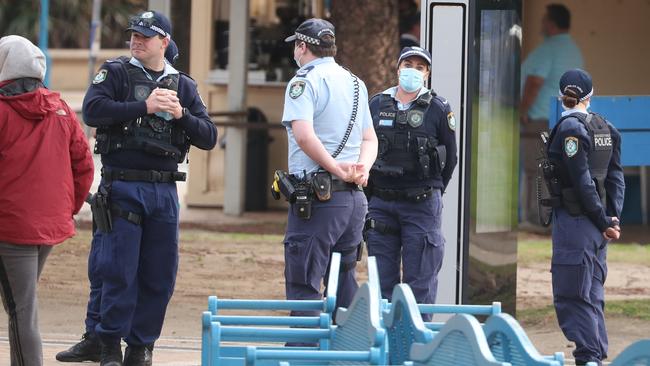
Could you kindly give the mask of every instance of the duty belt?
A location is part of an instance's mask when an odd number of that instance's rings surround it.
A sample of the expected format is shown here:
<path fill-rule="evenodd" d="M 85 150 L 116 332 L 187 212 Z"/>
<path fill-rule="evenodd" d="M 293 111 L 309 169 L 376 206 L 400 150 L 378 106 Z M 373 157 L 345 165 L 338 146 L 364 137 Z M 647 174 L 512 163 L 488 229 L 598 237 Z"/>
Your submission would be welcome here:
<path fill-rule="evenodd" d="M 373 188 L 372 193 L 373 196 L 376 196 L 386 201 L 400 201 L 421 202 L 431 197 L 433 192 L 433 188 L 429 187 L 424 188 L 393 189 Z"/>
<path fill-rule="evenodd" d="M 160 183 L 167 183 L 186 180 L 186 173 L 183 172 L 173 171 L 138 170 L 101 168 L 102 177 L 109 181 L 117 180 L 124 181 L 138 181 Z"/>
<path fill-rule="evenodd" d="M 350 183 L 340 180 L 336 179 L 332 179 L 332 191 L 342 191 L 349 190 L 362 191 L 362 188 L 358 185 L 354 183 Z"/>

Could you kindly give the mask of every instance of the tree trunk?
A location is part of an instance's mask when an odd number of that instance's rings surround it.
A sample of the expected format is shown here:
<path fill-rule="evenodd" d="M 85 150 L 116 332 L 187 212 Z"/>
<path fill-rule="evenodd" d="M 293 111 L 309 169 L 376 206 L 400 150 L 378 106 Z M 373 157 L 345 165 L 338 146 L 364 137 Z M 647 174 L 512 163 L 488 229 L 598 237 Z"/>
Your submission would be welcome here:
<path fill-rule="evenodd" d="M 342 65 L 348 68 L 365 82 L 370 96 L 382 91 L 388 87 L 397 84 L 396 65 L 399 49 L 398 16 L 398 0 L 333 0 L 331 9 L 332 15 L 331 19 L 336 31 L 337 61 Z"/>

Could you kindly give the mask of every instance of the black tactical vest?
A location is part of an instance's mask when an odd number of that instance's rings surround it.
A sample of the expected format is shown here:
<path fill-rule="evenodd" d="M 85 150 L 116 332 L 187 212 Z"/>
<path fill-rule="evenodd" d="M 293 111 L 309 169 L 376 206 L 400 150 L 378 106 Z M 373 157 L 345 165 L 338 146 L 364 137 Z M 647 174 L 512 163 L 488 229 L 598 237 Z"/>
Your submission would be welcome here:
<path fill-rule="evenodd" d="M 372 168 L 373 173 L 395 177 L 400 177 L 404 176 L 422 179 L 430 179 L 433 175 L 441 173 L 437 162 L 433 161 L 433 154 L 438 143 L 436 136 L 436 130 L 432 123 L 425 123 L 426 113 L 433 98 L 432 93 L 428 92 L 417 98 L 409 109 L 401 111 L 397 108 L 396 101 L 388 94 L 380 94 L 380 105 L 378 117 L 379 121 L 375 128 L 379 144 L 377 158 Z"/>
<path fill-rule="evenodd" d="M 550 140 L 552 141 L 559 125 L 566 119 L 570 117 L 575 117 L 584 125 L 587 130 L 591 144 L 591 151 L 588 152 L 588 159 L 589 171 L 596 187 L 603 206 L 604 208 L 606 204 L 606 193 L 604 184 L 607 174 L 609 164 L 613 149 L 613 143 L 610 130 L 606 122 L 600 115 L 593 113 L 588 113 L 586 116 L 580 112 L 562 117 L 551 133 Z M 568 177 L 568 172 L 564 172 L 560 170 L 563 176 L 562 182 L 569 182 Z M 562 164 L 557 165 L 562 167 Z"/>
<path fill-rule="evenodd" d="M 114 126 L 98 128 L 94 152 L 98 154 L 105 154 L 122 149 L 139 150 L 157 156 L 171 158 L 180 163 L 184 160 L 188 149 L 187 138 L 182 128 L 178 127 L 174 122 L 166 120 L 154 114 L 150 114 L 133 120 L 122 122 Z M 127 73 L 128 79 L 128 94 L 123 101 L 145 101 L 155 87 L 165 88 L 177 91 L 180 74 L 169 75 L 158 81 L 150 80 L 140 68 L 130 63 L 130 58 L 123 56 L 114 61 L 121 63 Z"/>

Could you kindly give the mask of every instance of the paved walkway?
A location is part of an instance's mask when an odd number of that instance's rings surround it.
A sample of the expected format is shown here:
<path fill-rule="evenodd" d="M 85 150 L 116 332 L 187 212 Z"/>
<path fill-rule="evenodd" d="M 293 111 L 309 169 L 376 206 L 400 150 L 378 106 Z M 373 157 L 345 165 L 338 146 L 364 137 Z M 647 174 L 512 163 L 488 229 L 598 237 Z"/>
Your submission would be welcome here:
<path fill-rule="evenodd" d="M 171 339 L 162 337 L 156 343 L 156 348 L 154 351 L 154 364 L 168 366 L 196 366 L 200 365 L 200 338 L 175 338 Z M 93 363 L 63 363 L 55 360 L 55 354 L 67 348 L 76 343 L 79 339 L 72 339 L 70 335 L 54 334 L 43 334 L 43 366 L 80 365 L 93 365 Z M 4 336 L 0 338 L 0 365 L 9 365 L 9 346 L 8 339 Z"/>

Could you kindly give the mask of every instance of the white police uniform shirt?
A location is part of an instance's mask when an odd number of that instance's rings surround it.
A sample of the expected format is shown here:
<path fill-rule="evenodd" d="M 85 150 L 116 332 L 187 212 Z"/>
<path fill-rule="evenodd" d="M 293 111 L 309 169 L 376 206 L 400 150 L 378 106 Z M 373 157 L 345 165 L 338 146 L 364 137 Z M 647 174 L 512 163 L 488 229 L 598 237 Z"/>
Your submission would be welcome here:
<path fill-rule="evenodd" d="M 334 153 L 342 141 L 348 127 L 352 114 L 355 89 L 351 73 L 336 63 L 333 57 L 322 57 L 302 66 L 291 80 L 286 90 L 282 124 L 286 127 L 288 135 L 288 161 L 289 173 L 293 174 L 302 175 L 303 171 L 309 173 L 315 171 L 320 167 L 301 150 L 296 141 L 291 126 L 291 122 L 297 120 L 304 120 L 312 123 L 316 135 L 330 154 Z M 359 103 L 354 125 L 346 144 L 336 160 L 342 162 L 357 162 L 359 157 L 363 131 L 368 128 L 373 128 L 372 121 L 368 105 L 368 95 L 366 87 L 362 80 L 358 79 L 359 85 Z"/>

